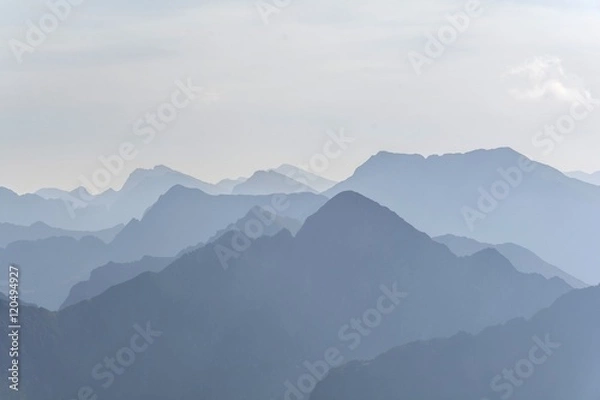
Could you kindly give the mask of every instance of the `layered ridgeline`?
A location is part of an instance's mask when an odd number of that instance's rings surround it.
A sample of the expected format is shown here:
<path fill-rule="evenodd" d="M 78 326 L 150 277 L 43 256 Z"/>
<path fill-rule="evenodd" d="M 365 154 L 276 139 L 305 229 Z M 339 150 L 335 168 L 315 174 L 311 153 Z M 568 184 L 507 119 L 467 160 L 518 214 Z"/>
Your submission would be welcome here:
<path fill-rule="evenodd" d="M 523 247 L 512 243 L 507 243 L 495 245 L 476 241 L 472 239 L 468 238 L 451 235 L 444 235 L 433 238 L 438 242 L 444 244 L 455 254 L 459 256 L 469 256 L 487 248 L 494 248 L 510 261 L 513 266 L 519 271 L 525 273 L 537 273 L 547 278 L 558 277 L 574 288 L 583 288 L 589 286 L 558 268 L 546 262 L 534 253 Z"/>
<path fill-rule="evenodd" d="M 164 257 L 173 257 L 186 248 L 208 240 L 216 232 L 247 213 L 254 207 L 258 206 L 273 210 L 279 215 L 301 221 L 318 209 L 327 199 L 322 196 L 306 193 L 293 194 L 284 196 L 239 196 L 227 195 L 213 196 L 199 190 L 175 186 L 164 195 L 146 212 L 141 220 L 132 220 L 117 234 L 113 241 L 107 244 L 94 237 L 85 237 L 79 240 L 67 237 L 57 237 L 34 241 L 21 241 L 12 243 L 0 251 L 0 264 L 7 265 L 18 260 L 26 289 L 22 298 L 54 311 L 61 305 L 74 284 L 86 280 L 93 269 L 112 261 L 119 263 L 136 261 L 145 256 Z"/>
<path fill-rule="evenodd" d="M 265 171 L 258 171 L 249 178 L 227 179 L 221 181 L 216 185 L 222 192 L 222 194 L 230 194 L 234 193 L 243 194 L 288 193 L 293 193 L 302 191 L 313 192 L 322 192 L 331 188 L 337 183 L 317 175 L 301 168 L 287 164 L 284 164 L 276 168 Z"/>
<path fill-rule="evenodd" d="M 548 280 L 539 275 L 520 273 L 493 248 L 468 257 L 458 258 L 447 248 L 412 227 L 391 211 L 355 193 L 349 192 L 336 196 L 309 218 L 295 237 L 285 231 L 247 243 L 239 243 L 234 232 L 181 257 L 159 273 L 145 273 L 97 296 L 56 313 L 23 307 L 22 354 L 21 387 L 17 399 L 76 398 L 77 392 L 92 393 L 111 400 L 212 398 L 257 400 L 290 398 L 292 392 L 310 391 L 331 365 L 353 359 L 370 358 L 394 346 L 421 339 L 450 336 L 462 330 L 473 333 L 518 316 L 529 317 L 571 289 L 560 278 Z M 6 304 L 0 302 L 0 335 L 6 335 Z M 1 341 L 0 352 L 6 352 L 6 341 Z M 1 359 L 0 370 L 7 367 L 5 358 Z"/>
<path fill-rule="evenodd" d="M 541 311 L 530 320 L 516 319 L 504 325 L 490 328 L 475 336 L 460 334 L 451 338 L 412 343 L 389 351 L 370 361 L 349 363 L 330 372 L 329 376 L 317 386 L 309 400 L 394 400 L 417 399 L 437 400 L 456 399 L 490 400 L 503 399 L 526 400 L 562 400 L 566 399 L 593 400 L 600 398 L 600 382 L 597 377 L 600 372 L 600 320 L 597 315 L 600 304 L 600 286 L 569 292 L 548 309 Z"/>
<path fill-rule="evenodd" d="M 0 223 L 0 247 L 5 247 L 12 242 L 21 241 L 31 241 L 56 237 L 68 237 L 76 239 L 80 239 L 86 236 L 93 236 L 107 243 L 113 240 L 124 225 L 119 225 L 109 229 L 98 231 L 75 231 L 67 230 L 51 227 L 41 222 L 38 222 L 29 226 L 23 226 L 6 223 Z"/>
<path fill-rule="evenodd" d="M 595 185 L 600 186 L 600 171 L 592 173 L 587 173 L 579 171 L 573 171 L 575 172 L 571 172 L 565 173 L 566 175 L 579 180 Z"/>
<path fill-rule="evenodd" d="M 333 183 L 301 169 L 288 165 L 284 165 L 274 170 L 258 172 L 249 179 L 225 180 L 216 184 L 211 184 L 163 166 L 158 166 L 151 169 L 138 169 L 132 172 L 120 190 L 109 189 L 97 194 L 90 194 L 86 187 L 93 187 L 93 183 L 88 182 L 87 186 L 70 191 L 49 188 L 40 190 L 33 194 L 19 195 L 5 188 L 0 188 L 0 223 L 10 223 L 15 225 L 26 226 L 39 222 L 58 228 L 83 231 L 97 231 L 128 223 L 132 219 L 141 219 L 145 212 L 164 194 L 174 187 L 179 186 L 200 190 L 205 193 L 213 195 L 224 194 L 242 194 L 259 195 L 279 193 L 319 192 L 310 185 L 323 189 L 331 187 Z"/>
<path fill-rule="evenodd" d="M 175 259 L 171 257 L 147 257 L 132 263 L 109 263 L 92 271 L 89 279 L 78 283 L 71 288 L 69 295 L 60 307 L 61 309 L 96 296 L 113 286 L 126 281 L 144 272 L 159 272 Z M 295 235 L 302 225 L 298 220 L 274 214 L 260 207 L 253 207 L 244 217 L 220 230 L 207 241 L 211 242 L 231 231 L 242 232 L 248 237 L 263 236 L 272 236 L 285 229 Z M 182 255 L 202 247 L 202 243 L 183 250 L 178 254 Z M 257 230 L 256 225 L 262 223 L 261 221 L 267 221 Z"/>
<path fill-rule="evenodd" d="M 261 195 L 273 193 L 283 193 L 316 192 L 316 190 L 292 178 L 275 171 L 258 171 L 251 176 L 251 177 L 235 186 L 232 190 L 232 194 L 244 194 Z"/>
<path fill-rule="evenodd" d="M 272 170 L 312 188 L 318 192 L 322 192 L 327 190 L 334 186 L 337 182 L 324 178 L 304 169 L 287 164 L 284 164 Z"/>
<path fill-rule="evenodd" d="M 128 263 L 119 263 L 111 262 L 95 269 L 91 271 L 89 279 L 84 280 L 75 284 L 70 290 L 67 298 L 59 308 L 62 309 L 77 303 L 81 301 L 90 299 L 102 293 L 111 287 L 131 279 L 145 272 L 159 272 L 174 260 L 174 258 L 168 257 L 151 257 L 147 256 L 137 261 Z"/>
<path fill-rule="evenodd" d="M 163 166 L 158 166 L 152 169 L 138 169 L 133 172 L 119 191 L 110 189 L 96 195 L 91 195 L 84 186 L 70 192 L 53 189 L 43 189 L 34 194 L 18 195 L 7 189 L 0 188 L 0 204 L 4 204 L 0 212 L 0 222 L 4 222 L 27 226 L 37 222 L 43 222 L 51 226 L 66 229 L 90 231 L 96 231 L 127 223 L 133 218 L 140 219 L 145 211 L 170 189 L 178 185 L 201 190 L 210 194 L 220 194 L 219 188 Z"/>
<path fill-rule="evenodd" d="M 600 282 L 600 248 L 597 244 L 600 233 L 600 188 L 563 175 L 560 171 L 539 163 L 531 162 L 518 153 L 507 148 L 492 150 L 479 150 L 467 153 L 425 157 L 418 155 L 379 153 L 357 169 L 353 176 L 325 193 L 330 196 L 346 190 L 355 190 L 401 214 L 409 223 L 433 236 L 448 234 L 470 237 L 488 243 L 516 243 L 532 251 L 550 263 L 581 280 L 593 284 Z"/>

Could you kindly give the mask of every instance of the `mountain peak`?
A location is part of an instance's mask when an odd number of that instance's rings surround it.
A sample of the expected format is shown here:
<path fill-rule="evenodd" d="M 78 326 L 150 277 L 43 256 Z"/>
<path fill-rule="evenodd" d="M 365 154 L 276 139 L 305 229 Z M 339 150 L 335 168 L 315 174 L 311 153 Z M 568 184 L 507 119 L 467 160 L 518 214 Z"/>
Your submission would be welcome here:
<path fill-rule="evenodd" d="M 424 156 L 420 154 L 398 153 L 387 151 L 380 151 L 375 155 L 370 158 L 374 159 L 396 159 L 403 158 L 414 161 L 417 160 L 423 161 L 438 158 L 458 156 L 484 156 L 488 157 L 492 155 L 509 157 L 522 156 L 520 153 L 508 146 L 507 146 L 488 149 L 478 149 L 465 152 L 461 152 L 440 154 L 433 154 L 428 156 Z"/>
<path fill-rule="evenodd" d="M 288 194 L 302 192 L 315 192 L 315 190 L 305 184 L 274 170 L 269 170 L 267 171 L 261 170 L 255 172 L 252 176 L 245 181 L 235 186 L 232 191 L 233 194 L 246 194 L 259 195 L 277 193 L 284 193 Z"/>
<path fill-rule="evenodd" d="M 365 237 L 365 241 L 370 241 L 369 236 L 377 232 L 377 236 L 384 235 L 402 236 L 413 235 L 429 237 L 416 229 L 388 208 L 354 191 L 344 191 L 333 197 L 314 214 L 307 219 L 296 237 L 323 237 L 324 234 L 330 236 L 344 236 L 351 232 L 358 232 Z"/>

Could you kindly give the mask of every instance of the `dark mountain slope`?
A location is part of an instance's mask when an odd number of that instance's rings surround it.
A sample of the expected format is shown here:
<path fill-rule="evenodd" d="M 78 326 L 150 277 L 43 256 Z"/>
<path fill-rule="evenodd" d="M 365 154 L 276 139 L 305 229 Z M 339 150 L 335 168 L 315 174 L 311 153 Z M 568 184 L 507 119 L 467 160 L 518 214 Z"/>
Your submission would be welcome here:
<path fill-rule="evenodd" d="M 600 302 L 600 286 L 569 292 L 548 309 L 541 311 L 530 320 L 516 319 L 504 325 L 490 328 L 475 336 L 461 334 L 451 338 L 412 343 L 389 351 L 369 362 L 352 362 L 334 371 L 319 385 L 311 396 L 310 400 L 376 400 L 425 399 L 429 400 L 454 399 L 486 399 L 561 400 L 565 399 L 596 400 L 600 395 L 598 375 L 600 371 L 600 322 L 596 315 Z"/>

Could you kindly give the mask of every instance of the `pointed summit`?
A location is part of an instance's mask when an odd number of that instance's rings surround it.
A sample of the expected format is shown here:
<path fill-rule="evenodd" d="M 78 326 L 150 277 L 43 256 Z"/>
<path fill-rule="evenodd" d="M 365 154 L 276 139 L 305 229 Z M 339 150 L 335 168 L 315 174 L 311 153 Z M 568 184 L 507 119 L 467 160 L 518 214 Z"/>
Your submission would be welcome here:
<path fill-rule="evenodd" d="M 297 237 L 322 237 L 326 235 L 330 237 L 345 237 L 350 234 L 360 234 L 367 243 L 378 237 L 382 238 L 391 237 L 408 239 L 409 237 L 419 241 L 423 240 L 432 241 L 427 235 L 419 231 L 391 210 L 368 198 L 354 191 L 346 191 L 338 194 L 321 207 L 316 213 L 309 217 L 299 232 Z"/>
<path fill-rule="evenodd" d="M 276 193 L 282 193 L 287 194 L 303 192 L 308 192 L 315 193 L 316 191 L 302 182 L 296 180 L 291 177 L 286 176 L 278 172 L 272 170 L 270 171 L 258 171 L 245 181 L 235 186 L 232 191 L 233 194 L 262 195 Z"/>

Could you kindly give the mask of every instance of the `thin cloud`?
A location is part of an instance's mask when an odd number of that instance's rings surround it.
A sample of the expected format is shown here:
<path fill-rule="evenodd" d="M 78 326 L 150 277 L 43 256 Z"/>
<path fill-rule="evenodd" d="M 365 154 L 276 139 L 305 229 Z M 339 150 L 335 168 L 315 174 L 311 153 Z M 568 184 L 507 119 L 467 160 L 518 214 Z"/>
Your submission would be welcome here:
<path fill-rule="evenodd" d="M 525 101 L 538 101 L 551 98 L 559 101 L 572 102 L 576 101 L 583 96 L 589 98 L 591 94 L 583 85 L 582 80 L 575 75 L 566 73 L 561 58 L 545 56 L 546 57 L 538 57 L 521 65 L 510 69 L 508 75 L 512 77 L 518 82 L 516 87 L 511 88 L 509 91 L 512 96 L 518 100 Z"/>

